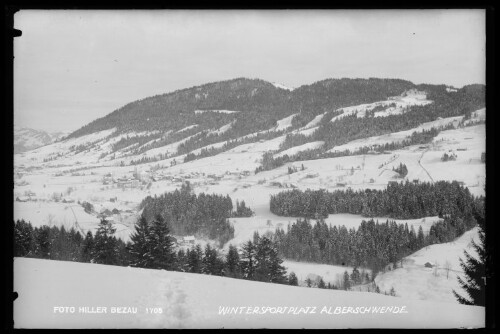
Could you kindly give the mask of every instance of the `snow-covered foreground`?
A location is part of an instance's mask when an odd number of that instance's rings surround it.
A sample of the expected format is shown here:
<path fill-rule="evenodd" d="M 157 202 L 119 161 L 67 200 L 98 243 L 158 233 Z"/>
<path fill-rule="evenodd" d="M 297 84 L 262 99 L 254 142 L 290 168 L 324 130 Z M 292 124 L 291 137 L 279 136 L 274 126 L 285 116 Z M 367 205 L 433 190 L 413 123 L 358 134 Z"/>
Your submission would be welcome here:
<path fill-rule="evenodd" d="M 485 309 L 481 307 L 413 300 L 370 293 L 329 290 L 281 285 L 194 274 L 79 263 L 22 258 L 14 258 L 14 289 L 19 295 L 14 304 L 14 328 L 270 328 L 476 328 L 485 326 Z M 236 314 L 222 314 L 228 307 L 238 310 Z M 118 309 L 132 313 L 111 313 Z"/>
<path fill-rule="evenodd" d="M 457 280 L 457 276 L 464 276 L 459 263 L 459 258 L 464 258 L 463 251 L 465 250 L 471 255 L 476 257 L 477 255 L 472 246 L 471 240 L 478 241 L 478 229 L 474 228 L 452 242 L 440 244 L 432 245 L 422 249 L 404 259 L 403 268 L 398 268 L 394 270 L 379 274 L 375 280 L 381 291 L 390 291 L 391 287 L 394 287 L 397 296 L 409 299 L 423 299 L 433 301 L 440 301 L 454 303 L 458 303 L 451 290 L 455 290 L 460 294 L 466 295 L 460 287 Z M 428 262 L 433 265 L 437 264 L 437 268 L 426 268 L 424 264 Z M 446 267 L 450 268 L 448 275 Z"/>

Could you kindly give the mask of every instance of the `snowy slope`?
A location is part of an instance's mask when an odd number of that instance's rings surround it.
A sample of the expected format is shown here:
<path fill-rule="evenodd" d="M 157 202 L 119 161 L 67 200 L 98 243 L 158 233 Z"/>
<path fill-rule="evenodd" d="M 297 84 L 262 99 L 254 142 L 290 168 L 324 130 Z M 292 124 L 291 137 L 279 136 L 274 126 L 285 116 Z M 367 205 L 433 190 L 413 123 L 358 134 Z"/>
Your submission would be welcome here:
<path fill-rule="evenodd" d="M 433 128 L 437 128 L 451 124 L 457 125 L 462 120 L 463 116 L 458 116 L 456 117 L 451 117 L 437 120 L 429 122 L 423 123 L 416 127 L 411 129 L 387 134 L 383 135 L 364 138 L 352 141 L 346 144 L 337 146 L 329 150 L 329 152 L 342 151 L 347 150 L 354 151 L 362 147 L 368 146 L 383 145 L 389 143 L 399 143 L 403 141 L 409 137 L 414 132 L 421 132 L 425 130 L 429 130 Z"/>
<path fill-rule="evenodd" d="M 327 113 L 325 113 L 315 116 L 313 120 L 312 120 L 307 124 L 303 127 L 300 129 L 308 129 L 317 126 L 321 121 L 326 114 Z"/>
<path fill-rule="evenodd" d="M 286 129 L 292 126 L 292 122 L 293 118 L 298 114 L 294 114 L 287 117 L 277 121 L 278 125 L 277 123 L 276 127 L 272 130 L 277 131 L 281 131 Z"/>
<path fill-rule="evenodd" d="M 215 134 L 219 135 L 224 133 L 228 131 L 232 126 L 235 122 L 235 121 L 232 122 L 227 124 L 223 126 L 218 129 L 210 131 L 209 134 Z"/>
<path fill-rule="evenodd" d="M 291 148 L 283 151 L 273 156 L 276 158 L 286 155 L 290 156 L 290 157 L 302 151 L 316 149 L 324 145 L 324 141 L 314 141 L 316 142 L 312 142 L 297 146 Z"/>
<path fill-rule="evenodd" d="M 385 117 L 391 115 L 403 114 L 408 107 L 417 105 L 420 106 L 426 105 L 431 103 L 433 101 L 427 100 L 426 93 L 415 89 L 411 89 L 398 96 L 391 97 L 384 101 L 380 101 L 372 103 L 358 105 L 337 109 L 343 113 L 331 119 L 331 123 L 337 120 L 350 115 L 355 115 L 359 118 L 365 117 L 366 112 L 371 111 L 377 107 L 382 107 L 383 109 L 375 112 L 374 117 Z"/>
<path fill-rule="evenodd" d="M 280 83 L 272 82 L 270 83 L 277 88 L 278 88 L 290 91 L 294 90 L 294 88 L 291 88 Z"/>
<path fill-rule="evenodd" d="M 229 113 L 227 114 L 233 113 L 237 113 L 240 111 L 226 110 L 194 110 L 195 114 L 199 114 L 207 112 L 222 113 Z"/>
<path fill-rule="evenodd" d="M 371 293 L 329 290 L 281 285 L 194 274 L 46 260 L 22 258 L 14 258 L 14 289 L 19 295 L 14 304 L 14 316 L 15 328 L 262 328 L 427 328 L 484 327 L 485 308 L 446 303 L 420 301 Z M 246 307 L 237 314 L 225 314 L 221 311 L 226 307 Z M 74 307 L 74 313 L 64 313 L 54 312 L 54 307 Z M 391 312 L 373 313 L 373 307 L 385 307 L 392 306 Z M 123 307 L 134 313 L 111 313 L 113 307 Z M 79 313 L 80 307 L 96 311 L 100 308 L 101 313 Z M 151 307 L 162 313 L 150 314 L 146 313 Z"/>
<path fill-rule="evenodd" d="M 404 259 L 403 268 L 399 268 L 379 274 L 375 280 L 382 291 L 389 291 L 393 286 L 397 296 L 409 299 L 418 299 L 447 302 L 452 303 L 458 303 L 451 290 L 456 290 L 459 294 L 464 294 L 457 281 L 457 276 L 464 276 L 459 263 L 459 258 L 464 259 L 464 250 L 474 257 L 478 257 L 472 246 L 471 239 L 478 243 L 478 229 L 474 228 L 452 242 L 440 244 L 432 245 L 420 250 Z M 428 262 L 437 266 L 437 271 L 432 268 L 427 268 L 423 265 Z M 448 277 L 445 268 L 448 261 L 450 269 Z"/>

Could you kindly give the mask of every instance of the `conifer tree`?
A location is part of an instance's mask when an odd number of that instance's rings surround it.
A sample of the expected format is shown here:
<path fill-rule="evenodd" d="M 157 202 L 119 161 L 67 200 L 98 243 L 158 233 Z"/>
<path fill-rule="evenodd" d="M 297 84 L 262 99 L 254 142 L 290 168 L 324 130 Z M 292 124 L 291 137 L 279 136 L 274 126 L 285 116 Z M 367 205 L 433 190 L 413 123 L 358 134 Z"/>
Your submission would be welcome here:
<path fill-rule="evenodd" d="M 202 266 L 203 252 L 201 247 L 198 243 L 193 249 L 191 249 L 187 255 L 188 261 L 189 272 L 196 273 L 201 273 L 202 271 Z"/>
<path fill-rule="evenodd" d="M 354 285 L 355 284 L 361 284 L 361 277 L 358 269 L 356 268 L 358 267 L 354 267 L 352 272 L 350 278 Z"/>
<path fill-rule="evenodd" d="M 108 220 L 102 219 L 99 225 L 98 229 L 94 238 L 94 246 L 91 254 L 93 263 L 104 264 L 108 264 L 112 265 L 117 263 L 117 243 L 114 234 L 116 230 Z"/>
<path fill-rule="evenodd" d="M 188 258 L 187 254 L 183 249 L 179 249 L 176 256 L 177 262 L 176 270 L 183 272 L 185 272 L 189 270 L 188 265 Z"/>
<path fill-rule="evenodd" d="M 460 286 L 466 292 L 466 296 L 463 296 L 453 290 L 454 295 L 461 304 L 485 306 L 486 302 L 486 278 L 487 262 L 491 263 L 485 247 L 485 226 L 484 211 L 476 208 L 474 211 L 474 216 L 478 222 L 479 232 L 479 243 L 472 241 L 472 245 L 478 256 L 477 258 L 472 256 L 466 251 L 464 251 L 465 261 L 460 258 L 460 265 L 465 274 L 465 278 L 459 277 L 457 278 Z"/>
<path fill-rule="evenodd" d="M 204 255 L 202 261 L 202 273 L 210 275 L 212 275 L 214 270 L 216 258 L 216 254 L 210 245 L 211 244 L 207 244 L 205 247 Z"/>
<path fill-rule="evenodd" d="M 148 257 L 151 264 L 151 268 L 170 270 L 175 270 L 176 266 L 176 260 L 174 248 L 174 244 L 167 221 L 165 221 L 161 215 L 157 215 L 150 225 L 149 232 L 150 252 Z"/>
<path fill-rule="evenodd" d="M 34 235 L 35 242 L 34 249 L 34 253 L 35 257 L 44 258 L 49 258 L 51 253 L 51 243 L 50 228 L 45 225 L 39 228 L 35 228 Z"/>
<path fill-rule="evenodd" d="M 87 231 L 87 233 L 82 243 L 80 255 L 80 261 L 86 263 L 91 262 L 92 258 L 92 254 L 94 246 L 94 239 L 91 231 Z"/>
<path fill-rule="evenodd" d="M 240 263 L 240 257 L 238 251 L 236 247 L 232 245 L 229 245 L 229 249 L 226 258 L 225 267 L 226 265 L 226 276 L 237 278 L 241 276 Z"/>
<path fill-rule="evenodd" d="M 258 244 L 256 246 L 256 251 L 255 258 L 256 262 L 255 279 L 260 281 L 278 283 L 286 283 L 286 269 L 281 265 L 283 261 L 279 256 L 275 246 L 268 237 L 261 237 Z"/>
<path fill-rule="evenodd" d="M 14 257 L 21 257 L 29 255 L 32 247 L 33 237 L 33 228 L 31 224 L 27 223 L 23 220 L 17 220 L 14 226 Z"/>
<path fill-rule="evenodd" d="M 255 247 L 252 241 L 249 240 L 247 243 L 243 244 L 242 249 L 241 262 L 241 266 L 244 278 L 252 280 L 254 279 L 255 269 L 256 264 L 255 255 Z"/>
<path fill-rule="evenodd" d="M 275 283 L 286 284 L 287 280 L 286 273 L 286 268 L 282 265 L 283 261 L 279 255 L 277 249 L 275 245 L 272 245 L 272 248 L 270 254 L 270 282 Z"/>
<path fill-rule="evenodd" d="M 293 272 L 291 272 L 288 277 L 288 284 L 294 286 L 298 286 L 298 279 L 295 273 Z"/>
<path fill-rule="evenodd" d="M 145 218 L 142 215 L 138 220 L 135 225 L 135 232 L 130 236 L 131 244 L 129 250 L 131 257 L 131 261 L 130 265 L 135 267 L 148 268 L 153 268 L 150 260 L 151 248 L 151 241 L 149 238 L 150 236 L 149 225 Z"/>
<path fill-rule="evenodd" d="M 348 272 L 346 270 L 344 273 L 343 285 L 344 283 L 344 290 L 349 290 L 351 286 Z"/>

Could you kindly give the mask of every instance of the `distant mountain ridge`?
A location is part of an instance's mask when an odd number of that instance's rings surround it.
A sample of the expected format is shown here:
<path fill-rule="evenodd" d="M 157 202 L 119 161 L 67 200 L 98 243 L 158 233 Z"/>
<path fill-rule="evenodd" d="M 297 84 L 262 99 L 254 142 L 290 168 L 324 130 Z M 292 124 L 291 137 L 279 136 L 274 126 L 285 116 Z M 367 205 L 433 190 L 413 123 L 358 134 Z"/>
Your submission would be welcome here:
<path fill-rule="evenodd" d="M 24 127 L 14 126 L 14 153 L 20 153 L 35 149 L 42 146 L 52 143 L 55 141 L 60 139 L 68 133 L 64 132 L 47 132 L 42 130 L 38 130 L 30 128 Z"/>
<path fill-rule="evenodd" d="M 134 101 L 82 127 L 63 139 L 75 139 L 88 135 L 105 136 L 103 143 L 108 143 L 109 149 L 101 154 L 101 158 L 116 159 L 115 152 L 120 151 L 120 156 L 136 157 L 130 164 L 153 162 L 188 153 L 185 161 L 201 158 L 228 150 L 243 143 L 272 139 L 285 134 L 286 138 L 279 150 L 315 142 L 324 142 L 323 147 L 309 151 L 310 158 L 324 156 L 329 150 L 353 140 L 405 130 L 442 118 L 468 115 L 472 112 L 485 107 L 485 86 L 476 84 L 453 90 L 446 85 L 414 84 L 409 81 L 398 79 L 327 79 L 291 90 L 260 79 L 237 78 L 179 90 Z M 96 141 L 72 147 L 75 152 L 88 151 L 92 148 L 99 149 Z M 300 131 L 307 128 L 306 133 Z"/>
<path fill-rule="evenodd" d="M 220 126 L 236 119 L 235 131 L 243 130 L 247 133 L 266 129 L 275 125 L 276 120 L 297 113 L 303 114 L 295 121 L 304 121 L 324 112 L 347 106 L 384 100 L 391 96 L 398 95 L 409 89 L 421 87 L 408 81 L 399 79 L 379 79 L 375 78 L 365 79 L 327 79 L 293 89 L 287 89 L 277 84 L 258 79 L 239 78 L 231 80 L 209 83 L 143 99 L 132 102 L 90 123 L 70 134 L 69 138 L 76 137 L 117 127 L 116 134 L 131 131 L 175 131 L 193 124 L 203 124 L 203 129 Z M 194 110 L 233 110 L 242 112 L 236 115 L 195 114 Z M 436 86 L 446 92 L 446 85 Z"/>

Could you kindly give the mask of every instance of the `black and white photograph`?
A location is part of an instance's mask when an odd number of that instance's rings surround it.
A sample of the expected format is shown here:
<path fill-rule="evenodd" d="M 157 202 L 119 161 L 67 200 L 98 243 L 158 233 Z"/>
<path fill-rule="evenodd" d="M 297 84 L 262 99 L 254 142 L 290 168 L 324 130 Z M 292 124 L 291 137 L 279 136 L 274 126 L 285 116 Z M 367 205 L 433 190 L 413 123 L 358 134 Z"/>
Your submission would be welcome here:
<path fill-rule="evenodd" d="M 13 292 L 13 327 L 27 329 L 229 329 L 485 328 L 490 262 L 486 249 L 486 9 L 325 9 L 321 10 L 81 9 L 22 9 L 13 14 L 14 28 L 21 32 L 13 41 Z"/>

